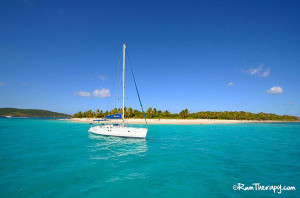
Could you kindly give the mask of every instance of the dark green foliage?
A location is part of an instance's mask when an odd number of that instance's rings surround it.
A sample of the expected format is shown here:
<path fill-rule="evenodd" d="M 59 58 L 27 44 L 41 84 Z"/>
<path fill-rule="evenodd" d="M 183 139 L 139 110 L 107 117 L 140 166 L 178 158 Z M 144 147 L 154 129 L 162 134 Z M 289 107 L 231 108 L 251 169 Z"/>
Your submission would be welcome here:
<path fill-rule="evenodd" d="M 189 112 L 188 109 L 185 109 L 183 110 L 178 114 L 182 117 L 180 118 L 187 118 L 189 116 Z"/>
<path fill-rule="evenodd" d="M 153 108 L 149 107 L 146 112 L 146 118 L 163 119 L 214 119 L 237 120 L 257 120 L 261 121 L 265 120 L 284 121 L 299 121 L 299 118 L 295 116 L 285 115 L 282 116 L 274 114 L 268 113 L 253 113 L 241 111 L 235 111 L 231 112 L 227 111 L 220 112 L 204 111 L 195 113 L 191 113 L 186 109 L 182 110 L 179 114 L 175 113 L 171 114 L 168 110 L 163 111 Z M 114 110 L 104 112 L 99 110 L 95 111 L 97 112 L 92 112 L 92 110 L 87 111 L 83 113 L 81 112 L 76 113 L 71 117 L 76 118 L 102 118 L 109 115 L 118 113 L 122 113 L 122 109 L 112 109 Z M 125 108 L 125 118 L 143 118 L 143 115 L 141 111 L 135 110 L 131 108 Z"/>
<path fill-rule="evenodd" d="M 70 115 L 45 110 L 33 109 L 26 109 L 8 108 L 0 108 L 0 116 L 4 116 L 21 117 L 70 117 Z"/>

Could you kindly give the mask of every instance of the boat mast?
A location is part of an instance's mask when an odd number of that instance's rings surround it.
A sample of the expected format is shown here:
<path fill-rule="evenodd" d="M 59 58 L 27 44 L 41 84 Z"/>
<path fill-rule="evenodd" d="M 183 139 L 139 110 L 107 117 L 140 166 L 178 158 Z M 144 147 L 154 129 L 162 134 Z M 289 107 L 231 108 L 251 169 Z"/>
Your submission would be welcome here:
<path fill-rule="evenodd" d="M 125 114 L 124 110 L 125 106 L 125 49 L 126 47 L 124 43 L 123 45 L 123 112 L 122 116 L 123 122 L 123 126 L 124 128 L 125 116 L 124 117 Z"/>

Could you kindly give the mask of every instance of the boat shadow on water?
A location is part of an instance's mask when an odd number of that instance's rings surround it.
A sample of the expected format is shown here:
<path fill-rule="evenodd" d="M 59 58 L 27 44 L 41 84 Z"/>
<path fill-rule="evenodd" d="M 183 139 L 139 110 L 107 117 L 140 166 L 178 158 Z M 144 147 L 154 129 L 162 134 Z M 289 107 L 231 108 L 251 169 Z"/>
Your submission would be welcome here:
<path fill-rule="evenodd" d="M 88 146 L 88 150 L 90 154 L 90 159 L 99 160 L 103 160 L 114 159 L 114 157 L 117 161 L 120 157 L 131 156 L 144 156 L 147 152 L 148 150 L 147 141 L 144 139 L 127 138 L 117 137 L 105 136 L 89 133 L 89 139 L 91 140 L 91 144 Z"/>

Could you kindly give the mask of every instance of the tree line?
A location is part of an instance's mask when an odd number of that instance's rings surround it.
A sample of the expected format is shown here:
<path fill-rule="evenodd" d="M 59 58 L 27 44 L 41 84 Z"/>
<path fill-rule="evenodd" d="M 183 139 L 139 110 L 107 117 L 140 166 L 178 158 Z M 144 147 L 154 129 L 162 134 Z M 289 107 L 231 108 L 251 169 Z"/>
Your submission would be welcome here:
<path fill-rule="evenodd" d="M 163 111 L 153 108 L 149 107 L 145 113 L 147 118 L 164 119 L 214 119 L 237 120 L 257 120 L 264 121 L 262 120 L 293 121 L 298 121 L 299 117 L 287 115 L 283 115 L 281 116 L 276 114 L 268 113 L 254 113 L 242 111 L 203 111 L 195 113 L 192 113 L 187 109 L 182 110 L 180 113 L 171 113 L 167 110 Z M 98 109 L 95 111 L 90 110 L 88 111 L 75 113 L 71 118 L 103 118 L 109 115 L 120 113 L 122 113 L 122 108 L 116 108 L 110 111 L 103 111 Z M 143 113 L 140 111 L 130 107 L 125 109 L 125 118 L 143 118 Z"/>

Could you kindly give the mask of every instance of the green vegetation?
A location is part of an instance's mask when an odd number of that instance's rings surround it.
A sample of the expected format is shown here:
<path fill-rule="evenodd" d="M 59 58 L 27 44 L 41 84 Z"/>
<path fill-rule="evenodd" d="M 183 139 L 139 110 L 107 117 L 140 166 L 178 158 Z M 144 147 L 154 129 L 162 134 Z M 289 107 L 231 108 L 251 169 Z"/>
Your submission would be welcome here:
<path fill-rule="evenodd" d="M 8 108 L 0 108 L 0 116 L 4 116 L 21 117 L 70 117 L 70 115 L 45 110 L 31 109 L 26 109 Z"/>
<path fill-rule="evenodd" d="M 214 119 L 237 120 L 258 120 L 262 121 L 264 120 L 287 121 L 299 121 L 299 118 L 295 116 L 284 115 L 282 116 L 274 114 L 268 113 L 253 113 L 241 111 L 228 112 L 230 111 L 218 112 L 204 111 L 195 113 L 191 113 L 186 109 L 182 110 L 179 114 L 175 113 L 171 114 L 168 110 L 162 111 L 158 109 L 149 107 L 146 112 L 146 118 L 167 119 Z M 94 112 L 91 110 L 84 112 L 79 112 L 74 114 L 71 118 L 102 118 L 109 115 L 118 113 L 122 113 L 122 109 L 116 108 L 110 111 L 103 111 L 98 109 Z M 131 108 L 125 108 L 125 118 L 143 118 L 143 115 L 141 111 L 135 110 Z"/>

